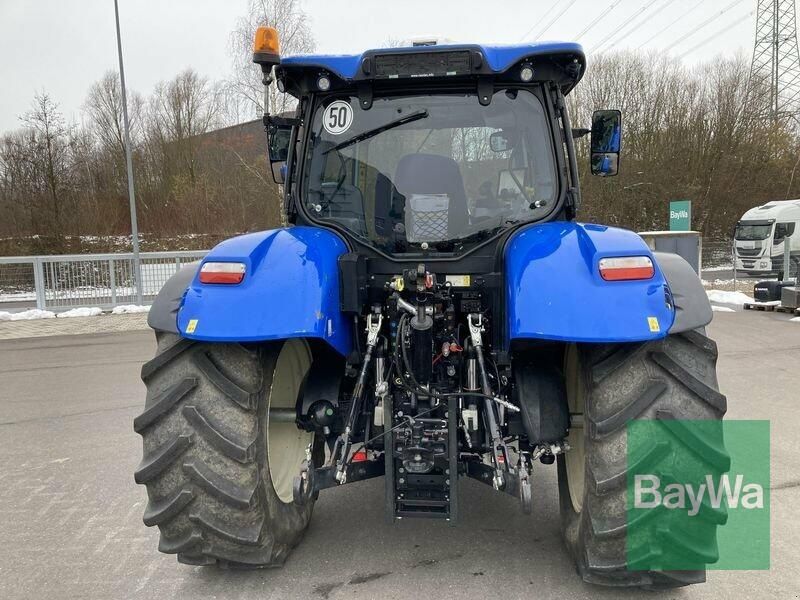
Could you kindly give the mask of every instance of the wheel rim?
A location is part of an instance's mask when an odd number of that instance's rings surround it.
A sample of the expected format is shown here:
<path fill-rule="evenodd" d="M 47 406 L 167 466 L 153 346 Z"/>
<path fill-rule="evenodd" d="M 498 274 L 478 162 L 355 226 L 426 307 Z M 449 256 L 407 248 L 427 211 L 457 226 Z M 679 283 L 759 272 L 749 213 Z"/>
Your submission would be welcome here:
<path fill-rule="evenodd" d="M 272 484 L 278 498 L 285 503 L 293 503 L 293 479 L 299 474 L 302 463 L 306 457 L 306 450 L 313 438 L 313 434 L 299 429 L 295 423 L 269 419 L 272 409 L 295 409 L 301 385 L 313 361 L 306 341 L 292 339 L 284 343 L 277 359 L 268 400 L 267 423 L 267 457 Z"/>
<path fill-rule="evenodd" d="M 570 449 L 564 456 L 567 476 L 568 487 L 573 508 L 579 514 L 582 510 L 585 482 L 585 433 L 584 429 L 585 415 L 585 383 L 583 378 L 578 349 L 576 345 L 570 345 L 567 351 L 565 368 L 568 405 L 572 423 L 567 439 Z M 581 418 L 575 418 L 578 414 Z"/>

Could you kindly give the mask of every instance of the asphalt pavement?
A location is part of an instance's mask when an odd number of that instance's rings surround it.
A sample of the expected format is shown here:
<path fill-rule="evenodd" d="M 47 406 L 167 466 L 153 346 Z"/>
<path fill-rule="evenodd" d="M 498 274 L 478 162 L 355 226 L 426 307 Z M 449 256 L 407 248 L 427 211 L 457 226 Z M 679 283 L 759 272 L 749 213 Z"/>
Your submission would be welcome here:
<path fill-rule="evenodd" d="M 420 519 L 388 525 L 383 522 L 382 479 L 358 483 L 321 493 L 306 537 L 281 570 L 233 572 L 177 564 L 174 557 L 157 553 L 158 532 L 141 524 L 147 493 L 131 476 L 141 456 L 141 442 L 131 423 L 143 406 L 144 390 L 138 375 L 140 366 L 155 351 L 151 334 L 146 331 L 0 340 L 0 599 L 234 598 L 252 599 L 431 598 L 798 598 L 800 593 L 800 409 L 800 323 L 789 323 L 785 315 L 773 313 L 717 313 L 709 331 L 720 347 L 719 378 L 729 401 L 730 419 L 769 419 L 772 424 L 772 567 L 770 571 L 709 572 L 707 584 L 665 593 L 612 590 L 590 586 L 580 581 L 560 540 L 554 467 L 539 466 L 534 478 L 535 515 L 522 516 L 515 500 L 470 480 L 460 481 L 462 520 L 458 527 Z"/>

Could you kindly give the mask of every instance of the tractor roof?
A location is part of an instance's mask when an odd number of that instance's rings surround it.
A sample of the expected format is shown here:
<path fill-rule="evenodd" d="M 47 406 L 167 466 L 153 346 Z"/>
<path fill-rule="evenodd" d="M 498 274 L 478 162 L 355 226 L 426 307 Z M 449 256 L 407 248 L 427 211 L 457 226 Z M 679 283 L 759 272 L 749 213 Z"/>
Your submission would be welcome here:
<path fill-rule="evenodd" d="M 556 81 L 565 93 L 569 92 L 582 77 L 585 67 L 585 56 L 581 44 L 567 42 L 543 42 L 530 44 L 510 45 L 446 44 L 368 50 L 360 54 L 340 55 L 305 55 L 282 57 L 277 72 L 278 79 L 284 79 L 287 91 L 296 95 L 313 88 L 312 84 L 322 74 L 333 76 L 341 86 L 365 81 L 418 80 L 425 78 L 480 77 L 504 78 L 508 76 L 519 81 L 517 76 L 522 65 L 528 64 L 534 68 L 537 81 Z"/>

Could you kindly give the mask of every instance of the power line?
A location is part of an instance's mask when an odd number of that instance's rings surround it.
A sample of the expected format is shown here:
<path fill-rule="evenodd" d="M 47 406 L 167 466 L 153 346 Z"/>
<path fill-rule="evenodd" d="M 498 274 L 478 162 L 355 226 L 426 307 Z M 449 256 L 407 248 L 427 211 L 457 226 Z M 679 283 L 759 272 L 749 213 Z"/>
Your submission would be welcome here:
<path fill-rule="evenodd" d="M 657 0 L 653 0 L 648 4 L 646 5 L 639 11 L 638 15 L 634 15 L 633 22 L 629 21 L 631 29 L 637 27 L 645 23 L 653 16 L 668 5 L 672 0 L 664 4 L 653 14 L 649 18 L 646 14 L 643 20 L 637 23 L 635 17 L 647 12 Z M 624 24 L 612 34 L 612 39 L 610 43 L 612 46 L 627 33 L 628 30 Z M 607 44 L 604 42 L 595 47 L 595 52 Z"/>
<path fill-rule="evenodd" d="M 535 41 L 539 39 L 550 27 L 562 17 L 577 0 L 572 0 L 544 27 L 534 38 Z"/>
<path fill-rule="evenodd" d="M 683 13 L 669 24 L 647 40 L 638 46 L 635 50 L 639 50 L 646 45 L 670 29 L 680 21 L 689 15 L 698 8 L 704 5 L 702 2 L 696 2 L 690 9 Z"/>
<path fill-rule="evenodd" d="M 594 52 L 604 45 L 610 39 L 616 35 L 636 18 L 654 4 L 656 0 L 651 0 L 648 4 L 638 10 L 622 23 L 618 28 L 613 31 L 591 49 L 590 52 Z"/>
<path fill-rule="evenodd" d="M 722 10 L 705 21 L 675 41 L 664 49 L 663 52 L 667 52 L 674 47 L 693 35 L 730 10 L 745 1 L 743 0 L 735 0 L 735 1 Z"/>
<path fill-rule="evenodd" d="M 645 16 L 642 20 L 637 23 L 633 23 L 627 30 L 623 32 L 615 39 L 611 43 L 612 46 L 617 44 L 624 38 L 632 34 L 637 29 L 648 23 L 669 6 L 675 2 L 675 0 L 666 0 L 662 5 L 658 7 L 651 13 Z"/>
<path fill-rule="evenodd" d="M 524 41 L 533 31 L 540 22 L 549 17 L 552 12 L 558 7 L 558 1 L 554 0 L 553 4 L 550 8 L 544 15 L 541 20 L 537 22 L 520 38 L 520 42 Z"/>
<path fill-rule="evenodd" d="M 755 13 L 755 11 L 751 11 L 738 19 L 713 35 L 705 39 L 701 42 L 685 52 L 678 57 L 679 60 L 683 58 L 709 43 L 720 36 L 747 20 Z"/>
<path fill-rule="evenodd" d="M 581 37 L 587 33 L 612 11 L 616 6 L 620 4 L 622 0 L 616 0 L 603 12 L 597 17 L 582 31 L 575 37 L 575 41 L 579 41 Z"/>

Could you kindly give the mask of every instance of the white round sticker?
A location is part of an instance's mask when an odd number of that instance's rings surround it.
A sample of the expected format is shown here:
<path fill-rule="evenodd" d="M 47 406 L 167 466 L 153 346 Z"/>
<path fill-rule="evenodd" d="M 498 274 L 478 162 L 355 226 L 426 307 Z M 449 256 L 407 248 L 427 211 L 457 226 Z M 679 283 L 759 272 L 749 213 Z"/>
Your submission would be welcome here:
<path fill-rule="evenodd" d="M 353 109 L 347 101 L 339 100 L 330 104 L 325 110 L 323 116 L 323 125 L 326 131 L 333 135 L 339 135 L 347 131 L 353 123 Z"/>

